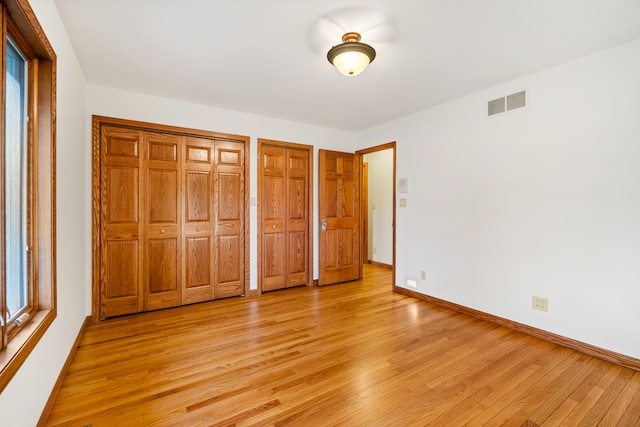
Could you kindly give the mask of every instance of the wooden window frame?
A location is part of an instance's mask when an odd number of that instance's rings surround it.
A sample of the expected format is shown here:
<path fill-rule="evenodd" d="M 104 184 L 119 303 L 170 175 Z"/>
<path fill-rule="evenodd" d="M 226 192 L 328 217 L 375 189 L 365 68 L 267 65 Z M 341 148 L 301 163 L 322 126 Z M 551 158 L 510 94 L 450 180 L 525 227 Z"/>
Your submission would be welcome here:
<path fill-rule="evenodd" d="M 0 206 L 4 212 L 0 228 L 1 277 L 0 284 L 0 319 L 1 327 L 0 366 L 0 392 L 2 392 L 35 347 L 57 315 L 56 302 L 56 216 L 55 211 L 56 167 L 55 133 L 56 77 L 56 55 L 27 0 L 0 0 L 0 13 L 2 33 L 2 76 L 0 113 L 1 149 L 4 154 L 4 108 L 6 39 L 8 35 L 28 57 L 28 97 L 27 106 L 29 119 L 27 131 L 28 158 L 27 162 L 28 176 L 28 234 L 32 251 L 29 320 L 19 325 L 7 324 L 5 312 L 5 279 L 4 164 L 0 165 Z"/>

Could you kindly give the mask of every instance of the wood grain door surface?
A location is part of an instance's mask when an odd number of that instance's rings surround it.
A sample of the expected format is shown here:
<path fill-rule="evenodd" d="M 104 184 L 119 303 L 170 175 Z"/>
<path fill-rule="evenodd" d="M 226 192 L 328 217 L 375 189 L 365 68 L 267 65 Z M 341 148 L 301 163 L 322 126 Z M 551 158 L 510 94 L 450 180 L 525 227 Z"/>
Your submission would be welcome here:
<path fill-rule="evenodd" d="M 100 232 L 101 249 L 100 254 L 100 311 L 102 318 L 143 311 L 143 232 L 140 221 L 140 183 L 141 155 L 143 132 L 117 128 L 103 127 L 101 131 L 101 150 L 100 201 L 101 205 Z"/>
<path fill-rule="evenodd" d="M 261 144 L 260 180 L 261 184 L 261 242 L 261 290 L 267 291 L 308 284 L 310 280 L 309 263 L 309 226 L 310 222 L 309 201 L 309 170 L 310 150 L 284 146 Z"/>
<path fill-rule="evenodd" d="M 310 279 L 308 246 L 309 240 L 309 227 L 310 219 L 308 183 L 309 179 L 309 151 L 289 148 L 286 153 L 287 161 L 287 224 L 286 237 L 287 249 L 286 253 L 287 263 L 287 287 L 297 286 L 309 283 Z"/>
<path fill-rule="evenodd" d="M 213 141 L 205 138 L 187 137 L 182 147 L 184 162 L 184 180 L 183 184 L 184 200 L 184 229 L 182 241 L 184 266 L 185 272 L 182 286 L 183 298 L 184 303 L 193 303 L 214 299 L 215 281 L 213 264 L 214 252 L 215 227 L 214 212 L 214 197 L 215 157 Z"/>
<path fill-rule="evenodd" d="M 359 167 L 356 154 L 324 150 L 319 150 L 319 217 L 320 221 L 319 244 L 320 259 L 319 264 L 319 285 L 333 284 L 360 278 L 362 268 L 360 244 L 360 214 Z"/>
<path fill-rule="evenodd" d="M 244 230 L 246 226 L 244 212 L 245 190 L 245 149 L 243 143 L 232 141 L 216 141 L 215 152 L 216 156 L 215 189 L 214 195 L 215 229 L 214 269 L 215 273 L 215 298 L 219 298 L 242 295 L 244 291 L 245 275 L 248 265 L 248 261 L 245 257 L 244 245 L 249 243 L 244 241 Z"/>
<path fill-rule="evenodd" d="M 180 150 L 181 136 L 143 131 L 141 187 L 141 217 L 140 226 L 143 237 L 142 257 L 143 275 L 143 311 L 173 307 L 181 304 L 181 214 L 180 203 L 182 175 L 180 169 L 182 157 Z"/>
<path fill-rule="evenodd" d="M 102 126 L 100 133 L 100 318 L 146 311 L 243 294 L 245 286 L 245 177 L 245 146 L 243 142 L 221 140 L 145 130 Z"/>

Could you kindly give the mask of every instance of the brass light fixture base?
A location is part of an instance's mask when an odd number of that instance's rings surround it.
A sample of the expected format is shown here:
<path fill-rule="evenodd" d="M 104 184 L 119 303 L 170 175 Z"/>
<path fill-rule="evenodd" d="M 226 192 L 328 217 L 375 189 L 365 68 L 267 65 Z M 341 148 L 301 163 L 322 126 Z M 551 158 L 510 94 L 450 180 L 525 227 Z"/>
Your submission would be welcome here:
<path fill-rule="evenodd" d="M 361 36 L 359 33 L 355 32 L 346 32 L 342 37 L 343 44 L 344 43 L 355 43 L 360 41 L 361 40 Z"/>

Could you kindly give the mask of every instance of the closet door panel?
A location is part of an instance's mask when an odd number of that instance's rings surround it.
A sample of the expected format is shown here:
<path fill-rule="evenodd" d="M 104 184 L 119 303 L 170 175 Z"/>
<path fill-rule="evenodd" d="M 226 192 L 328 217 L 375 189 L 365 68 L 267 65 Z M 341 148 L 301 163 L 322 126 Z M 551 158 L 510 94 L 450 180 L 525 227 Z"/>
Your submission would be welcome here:
<path fill-rule="evenodd" d="M 147 249 L 149 265 L 148 290 L 152 306 L 168 297 L 164 294 L 175 292 L 177 288 L 178 279 L 177 274 L 177 266 L 175 260 L 178 243 L 176 238 L 154 239 L 149 239 Z"/>
<path fill-rule="evenodd" d="M 219 298 L 240 295 L 244 294 L 244 231 L 245 227 L 243 209 L 245 197 L 244 190 L 244 157 L 243 144 L 230 141 L 215 141 L 216 156 L 215 181 L 215 265 L 216 276 L 215 285 L 215 298 Z"/>
<path fill-rule="evenodd" d="M 299 232 L 289 232 L 288 235 L 289 239 L 288 244 L 288 287 L 297 286 L 308 283 L 307 264 L 307 234 L 304 230 Z"/>
<path fill-rule="evenodd" d="M 137 239 L 117 239 L 113 238 L 105 242 L 103 254 L 104 270 L 104 281 L 109 285 L 104 287 L 102 297 L 103 305 L 101 309 L 103 318 L 138 312 L 141 306 L 141 298 L 139 274 L 139 251 Z"/>
<path fill-rule="evenodd" d="M 113 240 L 107 241 L 106 248 L 106 277 L 110 285 L 105 292 L 108 299 L 136 296 L 138 292 L 138 245 L 136 240 Z"/>
<path fill-rule="evenodd" d="M 211 173 L 207 171 L 198 171 L 188 170 L 186 173 L 186 190 L 185 194 L 186 216 L 186 223 L 200 223 L 210 221 L 211 217 L 210 210 L 212 195 L 211 191 L 212 189 L 210 184 L 211 180 Z"/>
<path fill-rule="evenodd" d="M 217 175 L 218 177 L 218 219 L 219 223 L 223 223 L 228 222 L 236 226 L 241 219 L 241 207 L 242 201 L 241 197 L 243 193 L 241 187 L 242 176 L 239 172 L 221 171 L 219 170 Z"/>
<path fill-rule="evenodd" d="M 262 223 L 263 227 L 262 238 L 263 247 L 261 253 L 262 258 L 261 262 L 262 276 L 261 285 L 263 291 L 281 289 L 286 286 L 286 242 L 285 233 L 286 209 L 286 149 L 279 147 L 262 146 L 262 168 Z"/>
<path fill-rule="evenodd" d="M 102 245 L 100 256 L 100 318 L 115 316 L 139 312 L 142 308 L 143 300 L 142 276 L 140 268 L 141 258 L 140 189 L 140 168 L 141 160 L 139 154 L 142 137 L 141 131 L 105 126 L 101 128 L 101 158 L 100 181 L 101 205 L 100 238 Z"/>
<path fill-rule="evenodd" d="M 281 289 L 286 286 L 285 277 L 286 260 L 285 253 L 285 241 L 283 232 L 276 229 L 273 233 L 264 233 L 263 239 L 262 281 L 262 291 Z"/>
<path fill-rule="evenodd" d="M 184 219 L 183 235 L 184 239 L 184 261 L 185 269 L 184 273 L 183 304 L 192 303 L 211 300 L 215 298 L 214 256 L 214 222 L 213 218 L 214 204 L 214 158 L 213 153 L 214 143 L 212 139 L 189 137 L 185 137 L 184 154 Z"/>
<path fill-rule="evenodd" d="M 147 190 L 149 195 L 148 206 L 148 224 L 165 224 L 173 226 L 178 226 L 178 213 L 177 204 L 178 192 L 177 183 L 178 181 L 177 170 L 171 170 L 149 167 L 148 174 Z"/>
<path fill-rule="evenodd" d="M 181 304 L 181 264 L 181 207 L 178 201 L 181 196 L 180 186 L 181 182 L 179 148 L 181 144 L 181 136 L 151 132 L 145 132 L 143 145 L 144 197 L 142 201 L 145 213 L 143 223 L 145 228 L 144 251 L 144 281 L 145 285 L 144 310 L 151 310 L 176 306 Z"/>
<path fill-rule="evenodd" d="M 201 237 L 187 237 L 185 240 L 185 263 L 186 269 L 185 274 L 186 278 L 185 283 L 185 294 L 184 303 L 191 303 L 203 301 L 207 301 L 212 299 L 212 280 L 213 260 L 211 255 L 212 237 L 207 236 Z"/>
<path fill-rule="evenodd" d="M 287 185 L 288 189 L 287 206 L 287 266 L 287 287 L 296 286 L 309 283 L 308 256 L 307 249 L 309 245 L 308 227 L 310 222 L 308 206 L 309 202 L 308 186 L 309 150 L 287 149 Z"/>
<path fill-rule="evenodd" d="M 241 244 L 239 236 L 235 235 L 224 235 L 218 237 L 217 253 L 216 254 L 217 274 L 216 297 L 223 298 L 233 296 L 242 295 L 244 290 L 242 284 L 243 270 Z"/>
<path fill-rule="evenodd" d="M 109 165 L 105 167 L 105 184 L 104 199 L 107 207 L 106 216 L 106 226 L 117 224 L 121 225 L 128 224 L 138 226 L 138 198 L 139 188 L 138 181 L 139 168 L 119 165 Z"/>

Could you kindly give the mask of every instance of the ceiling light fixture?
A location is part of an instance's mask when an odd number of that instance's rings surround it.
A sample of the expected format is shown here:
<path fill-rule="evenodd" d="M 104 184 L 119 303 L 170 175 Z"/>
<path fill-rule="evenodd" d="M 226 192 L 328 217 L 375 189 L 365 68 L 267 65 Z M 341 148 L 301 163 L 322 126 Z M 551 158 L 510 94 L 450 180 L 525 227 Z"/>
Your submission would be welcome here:
<path fill-rule="evenodd" d="M 331 48 L 327 54 L 328 61 L 337 68 L 339 72 L 347 76 L 354 76 L 359 74 L 375 59 L 376 53 L 373 47 L 364 43 L 360 43 L 361 35 L 355 32 L 348 32 L 342 36 L 343 43 Z"/>

